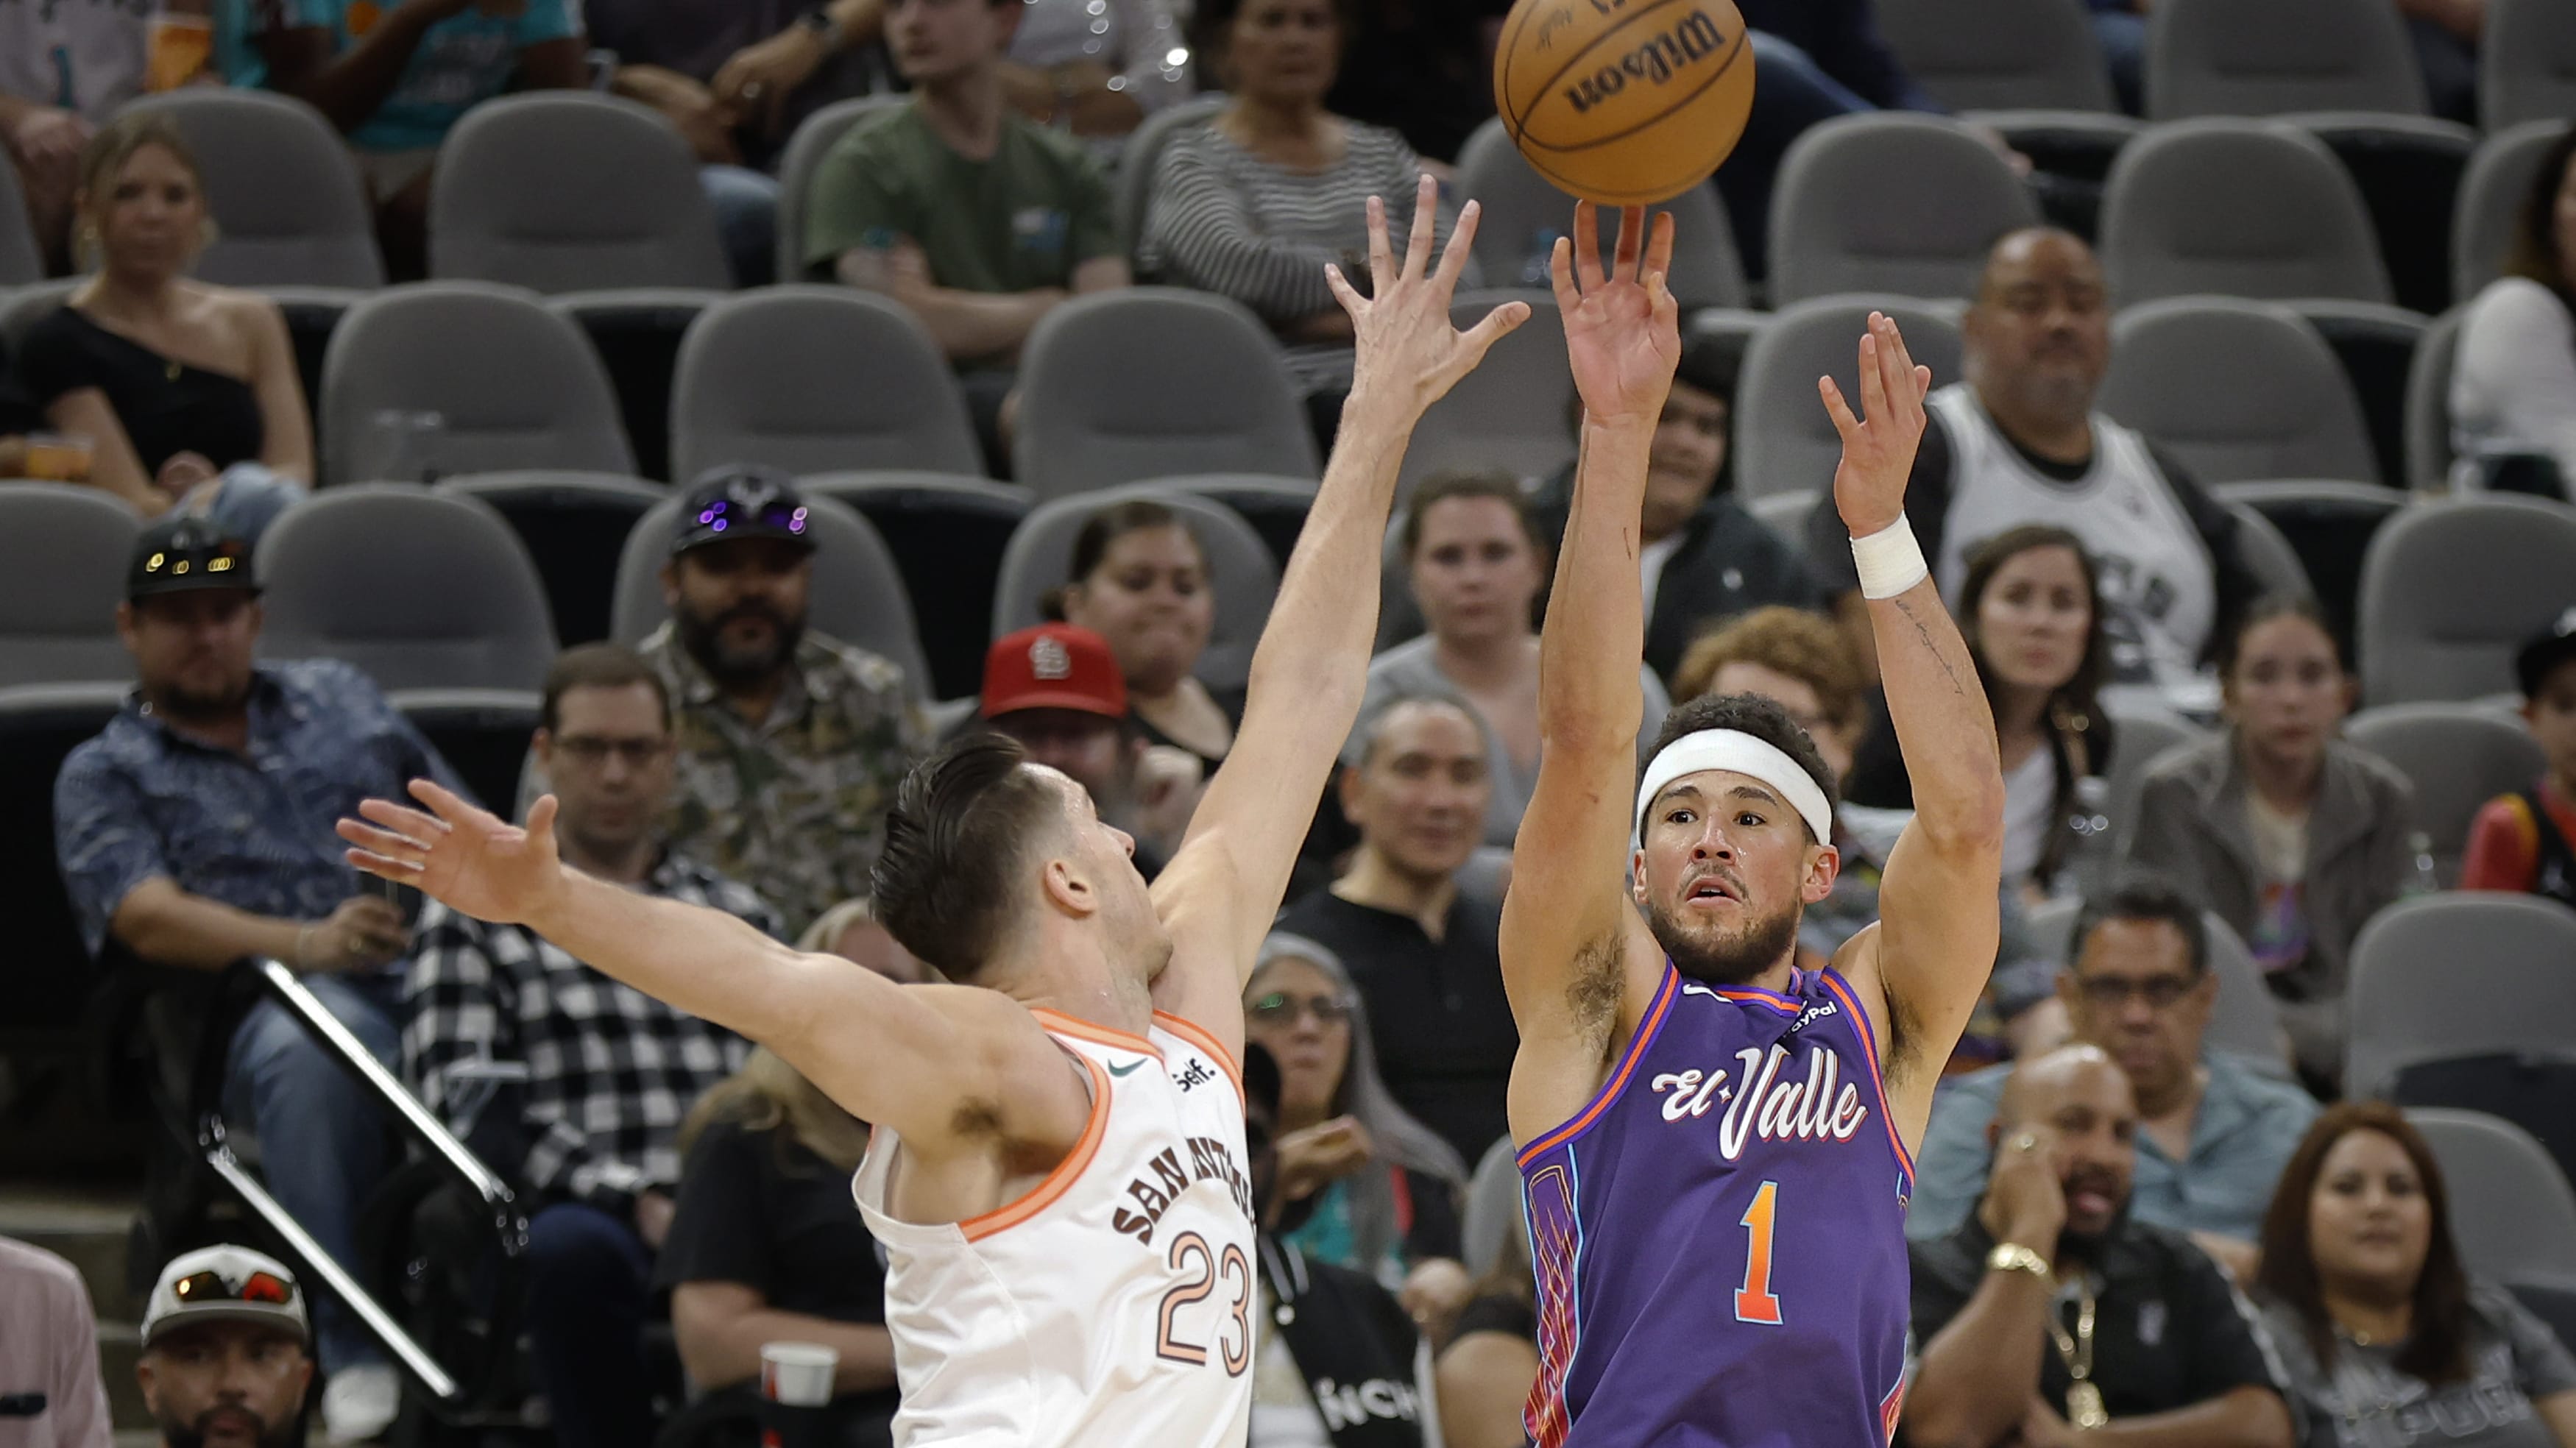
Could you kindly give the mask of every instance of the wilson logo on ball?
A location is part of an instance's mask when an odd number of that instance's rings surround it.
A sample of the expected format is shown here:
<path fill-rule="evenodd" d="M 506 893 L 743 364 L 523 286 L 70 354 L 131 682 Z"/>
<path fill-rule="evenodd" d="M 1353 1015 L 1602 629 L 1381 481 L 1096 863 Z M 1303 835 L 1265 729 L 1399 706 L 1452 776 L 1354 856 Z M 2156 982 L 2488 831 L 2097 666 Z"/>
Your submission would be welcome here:
<path fill-rule="evenodd" d="M 1631 78 L 1661 87 L 1689 66 L 1723 50 L 1727 40 L 1712 19 L 1704 13 L 1693 13 L 1669 32 L 1657 36 L 1567 88 L 1564 94 L 1578 115 L 1588 113 L 1596 104 L 1622 91 Z"/>
<path fill-rule="evenodd" d="M 1732 149 L 1742 132 L 1753 99 L 1754 69 L 1746 29 L 1731 0 L 1520 0 L 1507 19 L 1495 66 L 1498 110 L 1508 137 L 1541 176 L 1574 195 L 1609 204 L 1644 204 L 1668 199 L 1704 181 Z"/>

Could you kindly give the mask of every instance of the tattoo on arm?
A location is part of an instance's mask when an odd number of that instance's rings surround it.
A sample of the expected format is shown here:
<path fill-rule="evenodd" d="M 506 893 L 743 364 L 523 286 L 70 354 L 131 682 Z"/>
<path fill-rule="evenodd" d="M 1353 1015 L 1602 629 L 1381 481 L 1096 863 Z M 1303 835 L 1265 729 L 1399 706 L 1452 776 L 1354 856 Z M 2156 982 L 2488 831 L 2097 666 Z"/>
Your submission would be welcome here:
<path fill-rule="evenodd" d="M 1955 696 L 1964 697 L 1965 691 L 1949 661 L 1944 657 L 1931 638 L 1926 624 L 1916 612 L 1913 604 L 1904 598 L 1894 600 L 1896 606 L 1913 627 L 1924 650 L 1940 668 Z"/>

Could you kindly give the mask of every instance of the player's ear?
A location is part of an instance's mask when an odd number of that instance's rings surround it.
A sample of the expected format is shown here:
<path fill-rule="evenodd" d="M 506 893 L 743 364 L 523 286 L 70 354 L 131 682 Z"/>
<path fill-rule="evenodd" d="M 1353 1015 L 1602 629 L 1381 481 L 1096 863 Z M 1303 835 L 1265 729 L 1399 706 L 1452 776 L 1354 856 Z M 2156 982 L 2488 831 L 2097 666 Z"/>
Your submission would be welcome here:
<path fill-rule="evenodd" d="M 1649 903 L 1644 877 L 1646 861 L 1642 845 L 1632 849 L 1630 877 L 1633 901 L 1643 910 Z"/>
<path fill-rule="evenodd" d="M 1063 914 L 1077 919 L 1090 917 L 1098 912 L 1100 897 L 1076 863 L 1066 856 L 1056 855 L 1045 859 L 1041 871 L 1041 886 L 1049 905 Z"/>
<path fill-rule="evenodd" d="M 1828 844 L 1811 846 L 1806 877 L 1801 886 L 1801 901 L 1807 905 L 1817 905 L 1829 896 L 1839 874 L 1839 850 Z"/>

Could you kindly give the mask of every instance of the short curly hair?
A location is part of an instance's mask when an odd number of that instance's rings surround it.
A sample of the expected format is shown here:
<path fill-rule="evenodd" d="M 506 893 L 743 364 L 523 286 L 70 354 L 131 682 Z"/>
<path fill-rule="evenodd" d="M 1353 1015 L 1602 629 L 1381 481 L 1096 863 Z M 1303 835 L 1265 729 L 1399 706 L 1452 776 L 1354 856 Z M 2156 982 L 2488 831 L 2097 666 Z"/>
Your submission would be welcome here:
<path fill-rule="evenodd" d="M 1676 700 L 1688 701 L 1709 693 L 1719 672 L 1727 663 L 1752 663 L 1804 682 L 1814 691 L 1825 718 L 1837 726 L 1848 727 L 1857 722 L 1863 691 L 1862 675 L 1839 628 L 1819 614 L 1773 604 L 1710 627 L 1691 643 L 1674 673 L 1671 692 Z"/>

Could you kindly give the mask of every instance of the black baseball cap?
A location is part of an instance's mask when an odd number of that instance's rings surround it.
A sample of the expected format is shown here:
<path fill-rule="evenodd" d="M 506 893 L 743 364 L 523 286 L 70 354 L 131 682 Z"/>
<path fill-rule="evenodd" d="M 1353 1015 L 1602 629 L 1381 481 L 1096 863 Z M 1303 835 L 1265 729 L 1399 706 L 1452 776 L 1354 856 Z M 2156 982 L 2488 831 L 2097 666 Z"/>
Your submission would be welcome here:
<path fill-rule="evenodd" d="M 2560 665 L 2576 658 L 2576 607 L 2571 607 L 2560 615 L 2548 629 L 2527 641 L 2517 653 L 2515 667 L 2522 693 L 2527 697 L 2536 696 L 2545 678 Z"/>
<path fill-rule="evenodd" d="M 740 464 L 715 467 L 699 475 L 686 494 L 675 522 L 671 551 L 673 557 L 704 544 L 742 538 L 775 538 L 813 547 L 808 505 L 787 473 L 771 468 Z"/>
<path fill-rule="evenodd" d="M 251 544 L 239 535 L 228 533 L 208 518 L 184 514 L 159 520 L 143 529 L 131 556 L 126 593 L 129 602 L 164 594 L 207 589 L 227 589 L 258 592 Z"/>

